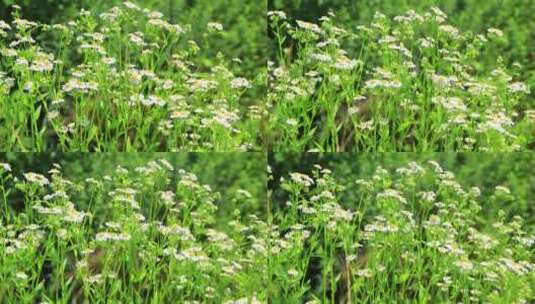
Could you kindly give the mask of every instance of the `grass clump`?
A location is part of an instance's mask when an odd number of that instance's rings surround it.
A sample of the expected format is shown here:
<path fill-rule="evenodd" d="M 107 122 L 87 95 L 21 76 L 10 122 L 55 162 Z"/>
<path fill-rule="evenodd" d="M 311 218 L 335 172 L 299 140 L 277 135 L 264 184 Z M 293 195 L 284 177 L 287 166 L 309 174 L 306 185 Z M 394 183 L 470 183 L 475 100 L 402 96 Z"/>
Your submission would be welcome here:
<path fill-rule="evenodd" d="M 254 213 L 242 214 L 238 208 L 230 212 L 219 212 L 219 205 L 222 199 L 219 193 L 201 182 L 194 174 L 174 167 L 166 160 L 157 160 L 129 169 L 119 166 L 112 174 L 77 180 L 63 177 L 61 165 L 54 165 L 46 175 L 30 172 L 12 172 L 9 164 L 0 162 L 0 197 L 1 201 L 0 228 L 0 302 L 5 303 L 110 303 L 170 303 L 255 303 L 266 302 L 267 223 Z M 223 198 L 238 206 L 257 204 L 257 199 L 244 189 L 239 189 L 230 197 Z"/>
<path fill-rule="evenodd" d="M 505 39 L 502 30 L 490 28 L 484 33 L 464 32 L 447 22 L 448 16 L 436 7 L 423 14 L 411 10 L 391 19 L 377 12 L 371 24 L 354 28 L 344 28 L 344 24 L 336 24 L 334 12 L 321 18 L 318 24 L 300 20 L 292 21 L 281 11 L 269 11 L 270 27 L 277 50 L 276 61 L 269 64 L 269 103 L 272 108 L 270 119 L 274 148 L 280 150 L 289 149 L 299 151 L 505 151 L 526 150 L 533 139 L 534 111 L 527 99 L 530 92 L 529 86 L 520 80 L 521 65 L 515 64 L 508 68 L 496 53 L 494 69 L 488 73 L 489 67 L 480 65 L 482 52 L 501 44 Z"/>
<path fill-rule="evenodd" d="M 215 58 L 207 58 L 200 53 L 198 40 L 222 40 L 225 34 L 225 26 L 215 21 L 206 23 L 203 33 L 190 31 L 191 26 L 169 23 L 161 13 L 144 9 L 129 1 L 98 15 L 89 11 L 82 10 L 75 19 L 64 24 L 47 25 L 23 19 L 15 9 L 12 23 L 0 22 L 0 118 L 0 149 L 4 151 L 36 151 L 57 150 L 80 151 L 136 151 L 259 150 L 262 144 L 258 126 L 265 112 L 257 94 L 264 89 L 262 71 L 252 78 L 237 74 L 242 58 L 228 58 L 220 52 Z"/>
<path fill-rule="evenodd" d="M 351 185 L 341 184 L 329 169 L 318 166 L 309 174 L 293 172 L 281 180 L 280 187 L 273 191 L 286 194 L 287 202 L 274 202 L 272 254 L 269 269 L 274 289 L 273 303 L 388 303 L 393 302 L 416 303 L 529 303 L 535 299 L 533 248 L 534 240 L 532 224 L 527 226 L 520 215 L 506 216 L 506 212 L 499 212 L 496 220 L 486 216 L 487 201 L 481 196 L 482 190 L 476 187 L 467 188 L 460 184 L 453 173 L 444 169 L 435 160 L 424 163 L 411 162 L 391 172 L 379 167 L 371 177 L 354 181 Z M 497 186 L 488 200 L 505 204 L 514 204 L 514 194 L 506 186 Z M 344 192 L 353 192 L 354 201 L 341 201 Z"/>

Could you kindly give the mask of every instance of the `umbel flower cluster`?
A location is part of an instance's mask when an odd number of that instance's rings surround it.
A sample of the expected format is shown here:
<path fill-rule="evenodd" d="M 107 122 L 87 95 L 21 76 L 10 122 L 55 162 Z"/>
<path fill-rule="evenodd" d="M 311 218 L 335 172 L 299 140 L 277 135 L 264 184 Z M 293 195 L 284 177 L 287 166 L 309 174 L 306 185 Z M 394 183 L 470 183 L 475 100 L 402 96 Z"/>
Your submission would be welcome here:
<path fill-rule="evenodd" d="M 275 211 L 271 233 L 272 239 L 269 269 L 273 284 L 280 287 L 274 297 L 274 302 L 341 303 L 367 303 L 409 301 L 428 303 L 527 303 L 532 301 L 535 297 L 534 227 L 525 224 L 521 216 L 505 217 L 505 212 L 498 212 L 494 221 L 489 216 L 479 187 L 466 188 L 457 181 L 453 173 L 442 168 L 438 163 L 432 161 L 426 164 L 411 163 L 392 172 L 379 167 L 370 178 L 356 180 L 355 184 L 346 187 L 340 184 L 329 170 L 318 166 L 311 174 L 293 173 L 281 181 L 281 187 L 288 200 Z M 506 186 L 493 188 L 489 199 L 499 203 L 514 203 L 514 197 Z M 353 197 L 355 201 L 344 201 L 341 197 Z"/>
<path fill-rule="evenodd" d="M 276 60 L 269 63 L 269 89 L 268 100 L 271 107 L 270 126 L 278 126 L 270 131 L 279 149 L 339 151 L 445 151 L 499 151 L 524 150 L 533 140 L 535 116 L 530 104 L 525 101 L 531 89 L 519 79 L 520 64 L 507 67 L 497 55 L 494 65 L 482 65 L 481 50 L 505 43 L 507 38 L 499 29 L 490 28 L 484 33 L 465 32 L 448 23 L 446 14 L 436 7 L 423 14 L 411 11 L 391 19 L 380 13 L 376 13 L 372 23 L 354 28 L 344 28 L 336 23 L 336 16 L 332 13 L 321 18 L 318 24 L 297 20 L 294 25 L 281 10 L 267 13 L 275 43 L 278 47 Z"/>
<path fill-rule="evenodd" d="M 181 170 L 175 170 L 166 160 L 158 160 L 130 170 L 120 167 L 112 174 L 79 181 L 72 181 L 64 177 L 60 166 L 56 165 L 45 175 L 35 173 L 13 174 L 8 164 L 0 164 L 0 196 L 2 201 L 0 224 L 0 297 L 15 303 L 33 303 L 80 302 L 99 303 L 110 302 L 133 303 L 149 302 L 154 303 L 266 303 L 265 292 L 268 224 L 254 214 L 242 214 L 237 210 L 231 214 L 222 214 L 218 211 L 219 193 L 201 183 L 194 174 Z M 240 204 L 251 204 L 249 191 L 240 189 L 234 199 Z"/>
<path fill-rule="evenodd" d="M 161 13 L 140 8 L 128 1 L 99 15 L 82 9 L 76 19 L 64 24 L 46 25 L 23 19 L 19 12 L 15 10 L 11 24 L 0 20 L 0 120 L 2 124 L 0 131 L 0 149 L 14 151 L 40 151 L 50 149 L 93 151 L 112 150 L 172 151 L 179 150 L 258 150 L 258 124 L 265 112 L 251 91 L 257 90 L 257 80 L 237 75 L 242 58 L 227 58 L 222 54 L 216 58 L 206 58 L 199 53 L 200 45 L 194 40 L 202 36 L 207 40 L 220 38 L 224 33 L 223 25 L 213 22 L 207 24 L 205 33 L 191 33 L 189 24 L 184 26 L 169 23 Z"/>

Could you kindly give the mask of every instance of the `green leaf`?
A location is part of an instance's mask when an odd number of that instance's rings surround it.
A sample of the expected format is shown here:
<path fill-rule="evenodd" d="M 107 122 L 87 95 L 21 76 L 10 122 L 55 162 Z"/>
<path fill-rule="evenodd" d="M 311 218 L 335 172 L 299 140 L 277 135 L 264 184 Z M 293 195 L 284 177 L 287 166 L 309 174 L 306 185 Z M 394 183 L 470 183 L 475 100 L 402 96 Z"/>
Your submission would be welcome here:
<path fill-rule="evenodd" d="M 409 273 L 405 273 L 401 275 L 398 278 L 398 283 L 403 283 L 407 281 L 409 279 L 410 275 Z"/>

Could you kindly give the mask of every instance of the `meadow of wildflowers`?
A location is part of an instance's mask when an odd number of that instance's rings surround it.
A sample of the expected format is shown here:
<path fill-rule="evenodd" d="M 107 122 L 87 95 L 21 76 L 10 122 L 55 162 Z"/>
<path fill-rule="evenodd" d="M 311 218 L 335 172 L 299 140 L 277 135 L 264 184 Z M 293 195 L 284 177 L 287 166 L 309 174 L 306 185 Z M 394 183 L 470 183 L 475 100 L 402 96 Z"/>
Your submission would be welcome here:
<path fill-rule="evenodd" d="M 409 10 L 424 12 L 433 7 L 439 7 L 448 17 L 449 23 L 453 24 L 465 31 L 471 31 L 475 33 L 485 32 L 490 27 L 498 28 L 504 32 L 503 39 L 492 47 L 483 49 L 480 58 L 482 68 L 487 68 L 491 71 L 497 58 L 501 56 L 508 65 L 518 62 L 523 66 L 521 73 L 523 79 L 531 85 L 535 85 L 535 63 L 532 59 L 535 43 L 533 31 L 535 27 L 535 20 L 532 15 L 535 10 L 535 2 L 531 0 L 398 0 L 366 1 L 340 0 L 312 0 L 308 1 L 296 0 L 268 0 L 268 10 L 282 10 L 288 15 L 295 19 L 312 21 L 317 20 L 329 11 L 336 12 L 336 21 L 348 28 L 355 28 L 360 25 L 365 25 L 372 22 L 377 11 L 391 17 L 397 16 Z"/>
<path fill-rule="evenodd" d="M 529 303 L 535 299 L 535 261 L 534 257 L 535 221 L 533 207 L 534 177 L 529 168 L 535 160 L 530 153 L 509 156 L 488 154 L 484 159 L 474 154 L 350 154 L 272 155 L 268 165 L 262 153 L 207 154 L 191 153 L 65 154 L 61 155 L 6 153 L 0 158 L 0 303 L 105 303 L 375 303 L 380 302 L 455 303 Z M 506 167 L 521 169 L 505 173 Z"/>
<path fill-rule="evenodd" d="M 222 195 L 214 185 L 205 184 L 198 176 L 182 168 L 196 166 L 184 161 L 178 166 L 169 161 L 174 157 L 167 155 L 160 158 L 152 156 L 145 164 L 132 166 L 131 162 L 122 160 L 120 164 L 103 174 L 96 170 L 81 175 L 72 175 L 73 164 L 64 162 L 68 172 L 64 174 L 62 164 L 52 164 L 47 172 L 42 173 L 20 170 L 20 161 L 0 162 L 0 303 L 266 303 L 267 243 L 268 224 L 265 218 L 265 195 L 253 196 L 266 191 L 251 185 L 265 185 L 265 178 L 245 169 L 260 164 L 265 168 L 262 155 L 256 158 L 237 156 L 243 160 L 235 168 L 242 169 L 241 178 L 226 181 L 226 187 L 232 188 L 248 177 L 249 188 L 240 188 Z M 213 158 L 200 164 L 208 166 L 221 163 Z"/>
<path fill-rule="evenodd" d="M 196 304 L 459 303 L 526 304 L 535 302 L 535 155 L 535 97 L 535 0 L 224 0 L 15 0 L 0 0 L 0 304 L 39 303 L 175 303 Z"/>
<path fill-rule="evenodd" d="M 268 270 L 273 303 L 532 303 L 535 299 L 535 260 L 534 255 L 535 233 L 534 212 L 517 214 L 490 207 L 497 203 L 504 206 L 516 203 L 515 193 L 505 183 L 489 189 L 472 186 L 454 174 L 459 168 L 449 171 L 436 161 L 411 161 L 404 164 L 398 160 L 397 165 L 388 170 L 379 165 L 368 177 L 358 173 L 358 165 L 381 164 L 367 156 L 367 162 L 358 161 L 355 155 L 353 165 L 347 168 L 348 162 L 329 161 L 334 170 L 315 164 L 310 171 L 275 173 L 282 178 L 273 181 L 273 209 Z M 288 169 L 283 164 L 275 162 L 276 166 Z M 523 178 L 533 179 L 532 173 Z M 394 154 L 389 161 L 397 159 Z M 346 178 L 338 179 L 339 174 Z"/>
<path fill-rule="evenodd" d="M 270 134 L 275 150 L 316 151 L 509 151 L 527 150 L 534 140 L 534 108 L 528 84 L 523 81 L 524 68 L 518 61 L 508 65 L 497 53 L 493 63 L 484 62 L 481 55 L 501 46 L 507 39 L 503 31 L 490 25 L 482 32 L 464 31 L 460 25 L 450 23 L 447 15 L 437 6 L 425 11 L 409 10 L 390 17 L 377 11 L 369 24 L 348 27 L 337 22 L 336 11 L 330 11 L 316 21 L 295 20 L 283 11 L 268 11 L 268 20 L 275 52 L 273 60 L 268 63 L 269 73 L 268 103 L 270 107 Z"/>
<path fill-rule="evenodd" d="M 125 2 L 101 13 L 82 9 L 72 20 L 63 23 L 46 24 L 24 19 L 18 8 L 14 8 L 11 22 L 0 21 L 0 150 L 5 151 L 47 151 L 52 150 L 75 151 L 196 151 L 200 150 L 233 151 L 260 150 L 262 145 L 259 125 L 266 113 L 262 100 L 265 76 L 261 68 L 243 75 L 242 63 L 256 58 L 241 58 L 219 52 L 209 58 L 200 50 L 200 45 L 215 46 L 205 42 L 213 39 L 225 43 L 225 25 L 213 20 L 205 24 L 202 28 L 170 23 L 162 13 L 146 9 L 131 2 Z"/>

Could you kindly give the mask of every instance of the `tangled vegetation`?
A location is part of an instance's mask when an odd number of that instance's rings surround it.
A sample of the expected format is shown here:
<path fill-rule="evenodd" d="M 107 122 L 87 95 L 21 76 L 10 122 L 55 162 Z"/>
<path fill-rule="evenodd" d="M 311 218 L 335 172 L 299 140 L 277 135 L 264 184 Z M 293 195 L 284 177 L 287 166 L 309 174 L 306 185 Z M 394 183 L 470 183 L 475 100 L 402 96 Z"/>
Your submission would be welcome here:
<path fill-rule="evenodd" d="M 126 2 L 98 15 L 83 9 L 74 20 L 61 24 L 48 25 L 24 19 L 15 9 L 12 23 L 0 21 L 0 147 L 2 151 L 45 151 L 52 150 L 75 151 L 195 151 L 200 150 L 237 151 L 260 150 L 262 145 L 259 124 L 266 112 L 258 94 L 265 86 L 261 69 L 252 79 L 236 74 L 244 58 L 228 58 L 220 52 L 215 58 L 207 58 L 200 51 L 198 40 L 223 39 L 225 32 L 224 25 L 215 21 L 205 23 L 204 32 L 192 32 L 189 25 L 172 24 L 159 12 L 141 8 L 134 3 Z"/>
<path fill-rule="evenodd" d="M 0 163 L 0 197 L 2 201 L 0 219 L 0 303 L 69 303 L 75 302 L 104 303 L 114 302 L 129 303 L 258 303 L 266 301 L 267 222 L 253 213 L 240 213 L 242 205 L 258 204 L 262 198 L 253 197 L 247 189 L 239 189 L 224 201 L 222 207 L 220 194 L 200 181 L 195 174 L 173 167 L 165 158 L 129 169 L 119 166 L 112 174 L 77 180 L 63 176 L 61 165 L 55 164 L 46 175 L 32 172 L 13 172 L 9 163 Z M 218 209 L 227 210 L 232 201 L 236 209 L 221 213 Z"/>
<path fill-rule="evenodd" d="M 533 12 L 535 8 L 535 2 L 531 0 L 488 0 L 483 2 L 479 0 L 392 0 L 370 1 L 334 0 L 268 0 L 268 10 L 282 10 L 293 19 L 310 21 L 317 20 L 331 10 L 337 14 L 334 19 L 337 24 L 343 24 L 346 29 L 353 29 L 360 25 L 370 24 L 373 20 L 375 12 L 379 11 L 389 17 L 393 17 L 412 9 L 418 12 L 424 12 L 433 7 L 438 7 L 448 15 L 449 22 L 466 31 L 477 33 L 486 32 L 489 27 L 496 27 L 503 31 L 504 35 L 500 44 L 494 44 L 492 48 L 481 49 L 480 60 L 481 67 L 491 72 L 498 56 L 503 58 L 505 63 L 510 66 L 515 62 L 519 62 L 523 66 L 521 79 L 531 86 L 535 85 L 535 63 L 532 59 L 535 46 L 535 34 L 533 30 L 535 23 Z"/>
<path fill-rule="evenodd" d="M 44 174 L 21 169 L 32 165 L 31 157 L 3 156 L 12 163 L 0 162 L 0 303 L 138 302 L 165 303 L 176 301 L 183 303 L 359 303 L 393 302 L 402 299 L 407 302 L 449 302 L 528 303 L 534 299 L 534 217 L 530 204 L 521 208 L 517 194 L 533 192 L 532 177 L 522 173 L 523 182 L 508 186 L 518 178 L 510 174 L 507 180 L 478 187 L 467 181 L 466 172 L 459 177 L 438 163 L 452 163 L 440 155 L 439 161 L 413 161 L 404 166 L 398 165 L 415 156 L 393 154 L 380 161 L 347 156 L 357 167 L 383 163 L 390 169 L 378 168 L 367 178 L 369 167 L 357 174 L 346 166 L 345 157 L 333 157 L 334 172 L 315 164 L 309 174 L 293 172 L 271 184 L 266 207 L 261 183 L 267 182 L 258 176 L 263 163 L 259 157 L 242 157 L 225 155 L 200 157 L 193 155 L 142 156 L 137 153 L 118 157 L 108 154 L 72 158 L 68 155 Z M 277 170 L 274 177 L 294 168 L 290 157 L 288 162 L 269 161 Z M 502 158 L 513 167 L 527 165 L 533 157 Z M 228 178 L 223 182 L 202 171 L 215 166 Z M 221 193 L 201 182 L 206 179 L 217 185 L 227 184 Z M 185 164 L 203 174 L 199 177 L 176 164 Z M 480 171 L 472 159 L 466 166 Z M 482 167 L 494 164 L 490 158 Z M 298 165 L 308 163 L 308 155 Z"/>
<path fill-rule="evenodd" d="M 283 11 L 270 11 L 268 15 L 274 43 L 277 47 L 277 59 L 269 64 L 269 87 L 268 100 L 271 107 L 270 125 L 275 127 L 270 130 L 275 150 L 318 151 L 507 151 L 526 150 L 533 141 L 535 112 L 528 101 L 530 91 L 529 86 L 518 78 L 523 69 L 518 62 L 509 67 L 497 57 L 492 72 L 487 72 L 488 66 L 482 67 L 480 57 L 482 50 L 492 49 L 505 40 L 501 29 L 490 28 L 484 33 L 464 32 L 447 22 L 448 16 L 436 6 L 422 15 L 412 10 L 391 19 L 377 12 L 370 25 L 347 28 L 335 22 L 335 16 L 332 12 L 321 18 L 319 24 L 298 20 L 293 23 Z"/>
<path fill-rule="evenodd" d="M 535 159 L 529 151 L 535 148 L 535 0 L 246 0 L 0 0 L 0 304 L 39 303 L 176 303 L 195 304 L 460 303 L 521 304 L 535 303 Z"/>
<path fill-rule="evenodd" d="M 502 204 L 515 204 L 515 197 L 508 187 L 499 185 L 494 189 L 467 188 L 458 181 L 453 173 L 444 169 L 434 160 L 425 164 L 412 162 L 391 172 L 379 166 L 369 178 L 356 180 L 350 185 L 339 183 L 329 169 L 318 166 L 309 174 L 295 172 L 280 181 L 280 187 L 273 191 L 285 192 L 286 202 L 273 202 L 276 206 L 273 217 L 271 252 L 269 266 L 270 283 L 276 287 L 272 303 L 453 303 L 531 303 L 535 298 L 534 226 L 526 223 L 521 215 L 509 215 L 505 212 L 499 212 L 495 221 L 487 215 L 488 200 Z M 340 200 L 344 192 L 352 192 L 353 201 Z M 484 190 L 492 190 L 492 194 L 484 199 L 481 195 Z M 524 215 L 531 221 L 533 213 Z"/>

